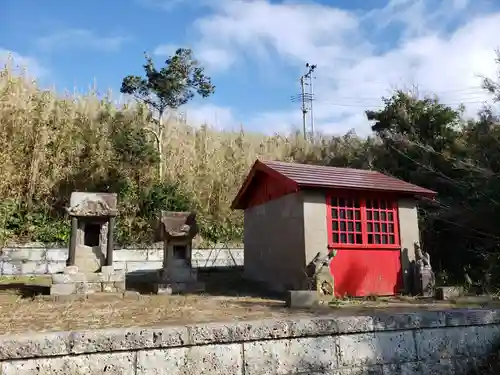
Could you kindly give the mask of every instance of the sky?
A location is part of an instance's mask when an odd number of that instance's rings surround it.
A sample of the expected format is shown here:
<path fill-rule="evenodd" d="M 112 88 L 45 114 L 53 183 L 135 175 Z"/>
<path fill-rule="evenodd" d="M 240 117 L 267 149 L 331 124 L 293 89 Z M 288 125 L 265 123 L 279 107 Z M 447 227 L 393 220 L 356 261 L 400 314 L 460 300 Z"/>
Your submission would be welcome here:
<path fill-rule="evenodd" d="M 248 130 L 268 133 L 285 132 L 302 127 L 300 105 L 289 98 L 300 93 L 299 77 L 306 72 L 306 63 L 317 64 L 313 81 L 315 99 L 313 103 L 315 130 L 330 134 L 343 134 L 353 129 L 361 136 L 371 133 L 365 110 L 382 108 L 382 96 L 389 97 L 393 89 L 409 89 L 416 86 L 421 94 L 431 93 L 439 96 L 442 102 L 455 107 L 464 102 L 467 108 L 466 116 L 473 116 L 490 97 L 480 86 L 482 76 L 494 77 L 496 73 L 495 50 L 500 48 L 500 0 L 300 0 L 294 1 L 246 0 L 123 0 L 119 2 L 90 0 L 80 2 L 21 0 L 0 0 L 0 63 L 11 56 L 16 64 L 27 67 L 29 74 L 38 79 L 41 85 L 84 93 L 94 86 L 101 94 L 111 90 L 118 101 L 122 78 L 130 74 L 143 75 L 144 51 L 152 56 L 156 64 L 160 64 L 179 47 L 190 47 L 216 86 L 216 93 L 208 99 L 197 98 L 180 110 L 193 125 L 207 123 L 217 128 L 237 129 L 241 126 Z"/>

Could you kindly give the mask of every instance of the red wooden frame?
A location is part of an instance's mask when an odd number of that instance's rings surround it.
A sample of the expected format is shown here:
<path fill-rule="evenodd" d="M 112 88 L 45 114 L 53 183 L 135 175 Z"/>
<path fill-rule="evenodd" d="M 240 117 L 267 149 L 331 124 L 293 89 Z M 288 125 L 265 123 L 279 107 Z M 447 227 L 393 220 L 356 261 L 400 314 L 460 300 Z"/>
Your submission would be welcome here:
<path fill-rule="evenodd" d="M 337 249 L 395 249 L 400 248 L 399 225 L 397 201 L 389 195 L 383 194 L 370 194 L 364 195 L 342 192 L 332 192 L 326 195 L 328 239 L 329 247 Z"/>

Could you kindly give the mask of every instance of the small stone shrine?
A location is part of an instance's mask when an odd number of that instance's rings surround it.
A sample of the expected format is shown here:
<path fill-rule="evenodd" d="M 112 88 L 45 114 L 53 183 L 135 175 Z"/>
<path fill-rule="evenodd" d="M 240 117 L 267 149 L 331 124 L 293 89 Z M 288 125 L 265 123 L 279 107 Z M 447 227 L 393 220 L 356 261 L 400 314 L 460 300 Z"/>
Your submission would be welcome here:
<path fill-rule="evenodd" d="M 157 240 L 164 242 L 164 250 L 163 267 L 159 272 L 156 290 L 157 294 L 167 294 L 187 292 L 198 292 L 204 290 L 204 284 L 197 281 L 197 270 L 192 268 L 191 260 L 192 258 L 192 241 L 198 232 L 195 213 L 162 211 L 157 230 Z"/>
<path fill-rule="evenodd" d="M 114 244 L 113 237 L 115 218 L 117 214 L 117 195 L 109 193 L 99 193 L 73 192 L 70 199 L 70 207 L 66 210 L 71 218 L 71 233 L 67 265 L 63 273 L 52 275 L 51 295 L 87 294 L 98 292 L 125 292 L 125 270 L 113 270 L 113 254 Z"/>
<path fill-rule="evenodd" d="M 414 294 L 426 297 L 430 297 L 434 296 L 435 282 L 435 276 L 431 266 L 430 259 L 430 255 L 426 252 L 421 249 L 418 243 L 414 244 L 415 251 L 415 255 L 414 278 Z"/>

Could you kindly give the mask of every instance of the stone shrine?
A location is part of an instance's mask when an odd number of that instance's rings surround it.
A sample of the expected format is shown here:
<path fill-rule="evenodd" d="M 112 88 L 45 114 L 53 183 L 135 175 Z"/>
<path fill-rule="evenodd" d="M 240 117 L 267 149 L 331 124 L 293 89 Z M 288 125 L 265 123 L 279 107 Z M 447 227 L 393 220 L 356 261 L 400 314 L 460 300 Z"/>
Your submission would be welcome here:
<path fill-rule="evenodd" d="M 70 207 L 66 210 L 71 218 L 71 235 L 66 269 L 60 274 L 53 275 L 52 280 L 51 294 L 55 295 L 78 294 L 85 294 L 97 292 L 125 292 L 125 271 L 113 269 L 113 253 L 114 243 L 113 238 L 115 218 L 118 214 L 117 207 L 117 195 L 109 193 L 99 193 L 73 192 L 70 199 Z"/>
<path fill-rule="evenodd" d="M 156 292 L 160 294 L 168 294 L 184 292 L 196 292 L 204 290 L 204 284 L 197 281 L 197 270 L 192 268 L 192 242 L 198 231 L 195 213 L 162 211 L 157 230 L 157 239 L 164 242 L 164 249 L 163 268 L 159 271 L 158 280 L 156 286 Z"/>

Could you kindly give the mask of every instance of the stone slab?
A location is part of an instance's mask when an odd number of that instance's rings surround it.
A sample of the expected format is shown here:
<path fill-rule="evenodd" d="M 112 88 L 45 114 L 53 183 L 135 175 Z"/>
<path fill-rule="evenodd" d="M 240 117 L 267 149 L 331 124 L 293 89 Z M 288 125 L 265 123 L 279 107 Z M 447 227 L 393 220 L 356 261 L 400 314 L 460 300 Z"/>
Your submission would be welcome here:
<path fill-rule="evenodd" d="M 2 263 L 2 275 L 8 275 L 6 276 L 17 275 L 22 275 L 22 262 L 12 261 L 8 261 L 8 262 L 4 260 Z"/>
<path fill-rule="evenodd" d="M 470 356 L 475 357 L 481 357 L 489 354 L 498 349 L 498 345 L 500 344 L 500 325 L 489 325 L 487 326 L 474 326 L 469 336 L 470 340 L 468 343 Z"/>
<path fill-rule="evenodd" d="M 339 355 L 338 360 L 340 366 L 351 367 L 355 367 L 382 364 L 392 364 L 417 360 L 417 355 L 412 331 L 406 331 L 385 332 L 369 333 L 364 333 L 348 335 L 342 335 L 338 337 Z"/>
<path fill-rule="evenodd" d="M 464 295 L 464 288 L 459 286 L 446 286 L 444 287 L 436 287 L 436 299 L 439 300 L 449 300 L 457 298 Z"/>
<path fill-rule="evenodd" d="M 392 326 L 383 327 L 385 331 L 374 333 L 373 323 L 377 316 L 346 316 L 328 315 L 311 318 L 265 319 L 267 320 L 194 324 L 183 326 L 129 328 L 96 330 L 56 334 L 50 333 L 21 336 L 0 336 L 0 360 L 43 356 L 64 355 L 65 350 L 70 354 L 88 354 L 103 351 L 117 351 L 155 349 L 185 346 L 192 346 L 275 340 L 298 338 L 324 337 L 327 341 L 336 335 L 340 335 L 336 344 L 343 349 L 339 354 L 339 362 L 346 366 L 362 366 L 369 363 L 375 364 L 372 359 L 385 363 L 386 359 L 411 361 L 414 354 L 408 346 L 409 335 L 415 334 L 418 360 L 432 362 L 443 358 L 439 354 L 444 348 L 449 352 L 448 356 L 484 350 L 479 348 L 482 341 L 485 349 L 500 337 L 490 332 L 500 332 L 500 324 L 483 326 L 484 320 L 477 319 L 478 327 L 455 327 L 444 329 L 425 329 L 434 327 L 434 322 L 427 318 L 420 320 L 420 324 L 416 329 L 414 322 L 419 320 L 414 316 L 420 313 L 396 315 L 410 315 L 412 319 L 401 317 L 398 322 L 408 321 L 408 327 L 398 326 L 398 330 L 406 329 L 409 331 L 394 331 Z M 354 344 L 358 348 L 365 348 L 364 362 L 350 357 L 347 348 L 354 348 Z M 477 316 L 496 316 L 497 310 L 485 310 L 481 313 L 477 310 L 471 310 L 470 315 Z M 376 347 L 391 347 L 390 352 L 378 349 L 369 351 Z M 424 321 L 428 326 L 421 326 Z"/>
<path fill-rule="evenodd" d="M 131 250 L 123 249 L 121 250 L 115 250 L 113 253 L 113 261 L 124 261 L 129 262 L 131 261 L 144 262 L 148 261 L 148 250 Z"/>
<path fill-rule="evenodd" d="M 53 249 L 49 249 L 46 251 L 46 255 L 45 259 L 49 262 L 66 262 L 66 261 L 68 257 L 68 249 L 60 248 L 55 248 Z"/>
<path fill-rule="evenodd" d="M 446 329 L 435 330 L 431 329 L 424 329 L 415 332 L 415 341 L 418 359 L 425 362 L 437 361 L 454 357 L 466 357 L 470 350 L 469 343 L 476 337 L 475 332 L 475 327 L 450 327 Z"/>
<path fill-rule="evenodd" d="M 87 281 L 87 278 L 85 274 L 79 272 L 75 274 L 69 274 L 63 273 L 55 274 L 51 276 L 52 282 L 54 284 L 67 284 L 79 282 L 83 282 Z"/>
<path fill-rule="evenodd" d="M 110 274 L 108 276 L 108 281 L 111 282 L 118 282 L 125 281 L 126 275 L 125 271 L 123 270 L 115 270 Z"/>
<path fill-rule="evenodd" d="M 147 250 L 147 261 L 153 261 L 158 262 L 158 261 L 162 262 L 163 260 L 163 250 L 161 249 L 150 249 L 152 250 Z"/>
<path fill-rule="evenodd" d="M 337 369 L 332 372 L 333 375 L 410 375 L 411 374 L 400 373 L 391 374 L 384 372 L 384 365 L 375 365 L 373 366 L 365 366 L 359 367 L 343 368 Z"/>
<path fill-rule="evenodd" d="M 1 362 L 0 366 L 2 375 L 44 375 L 48 374 L 59 375 L 100 375 L 104 374 L 115 375 L 135 375 L 135 369 L 136 353 L 106 353 L 102 354 L 98 354 L 67 357 L 40 358 L 36 359 Z"/>
<path fill-rule="evenodd" d="M 329 336 L 319 337 L 278 340 L 262 341 L 244 343 L 245 363 L 245 375 L 262 375 L 289 374 L 296 373 L 303 374 L 322 374 L 330 373 L 338 366 L 336 361 L 337 355 L 336 351 L 338 346 L 337 337 Z"/>
<path fill-rule="evenodd" d="M 46 249 L 44 248 L 37 249 L 27 248 L 2 248 L 2 254 L 0 257 L 4 260 L 15 261 L 34 262 L 44 260 L 46 255 Z"/>
<path fill-rule="evenodd" d="M 46 274 L 47 272 L 47 262 L 45 261 L 31 261 L 29 262 L 23 263 L 21 266 L 21 272 L 24 276 L 29 274 L 34 275 L 39 275 Z"/>
<path fill-rule="evenodd" d="M 297 290 L 288 290 L 285 297 L 286 306 L 292 308 L 304 308 L 311 307 L 315 306 L 319 304 L 319 297 L 317 291 Z"/>
<path fill-rule="evenodd" d="M 47 274 L 51 274 L 63 272 L 63 271 L 66 267 L 66 261 L 62 261 L 58 262 L 47 262 Z"/>
<path fill-rule="evenodd" d="M 76 287 L 75 283 L 70 283 L 66 284 L 55 284 L 51 285 L 50 290 L 50 294 L 55 296 L 62 295 L 68 295 L 72 294 L 76 292 Z"/>
<path fill-rule="evenodd" d="M 213 345 L 154 350 L 140 351 L 137 354 L 137 375 L 192 375 L 196 374 L 217 375 L 223 374 L 228 375 L 243 375 L 243 348 L 241 344 L 228 344 L 224 345 Z"/>
<path fill-rule="evenodd" d="M 44 357 L 64 355 L 69 354 L 70 348 L 70 339 L 73 333 L 69 332 L 55 332 L 51 333 L 35 334 L 13 335 L 0 335 L 0 361 L 11 359 L 16 359 L 38 357 Z"/>
<path fill-rule="evenodd" d="M 71 343 L 69 353 L 74 354 L 134 350 L 179 347 L 189 344 L 189 335 L 187 327 L 179 326 L 171 326 L 159 328 L 155 327 L 141 328 L 134 327 L 122 329 L 92 330 L 71 333 L 70 339 Z"/>
<path fill-rule="evenodd" d="M 144 270 L 148 270 L 161 269 L 163 265 L 161 261 L 153 262 L 147 261 L 141 262 L 137 262 L 131 261 L 133 262 L 127 262 L 126 265 L 126 271 L 129 272 L 134 272 Z"/>

